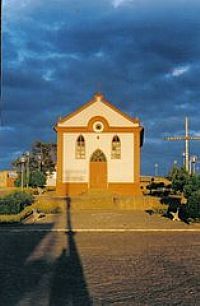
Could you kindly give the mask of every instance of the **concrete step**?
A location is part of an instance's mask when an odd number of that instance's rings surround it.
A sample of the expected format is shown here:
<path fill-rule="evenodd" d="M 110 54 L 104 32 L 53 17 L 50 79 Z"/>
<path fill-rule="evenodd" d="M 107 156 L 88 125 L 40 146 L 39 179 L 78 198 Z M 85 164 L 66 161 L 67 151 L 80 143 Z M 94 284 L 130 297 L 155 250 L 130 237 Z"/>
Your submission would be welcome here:
<path fill-rule="evenodd" d="M 79 210 L 86 209 L 121 209 L 126 210 L 139 209 L 143 210 L 153 208 L 161 208 L 164 206 L 160 203 L 160 199 L 155 197 L 141 196 L 117 196 L 113 194 L 105 194 L 92 193 L 85 195 L 84 195 L 77 197 L 72 197 L 71 200 L 71 209 Z"/>

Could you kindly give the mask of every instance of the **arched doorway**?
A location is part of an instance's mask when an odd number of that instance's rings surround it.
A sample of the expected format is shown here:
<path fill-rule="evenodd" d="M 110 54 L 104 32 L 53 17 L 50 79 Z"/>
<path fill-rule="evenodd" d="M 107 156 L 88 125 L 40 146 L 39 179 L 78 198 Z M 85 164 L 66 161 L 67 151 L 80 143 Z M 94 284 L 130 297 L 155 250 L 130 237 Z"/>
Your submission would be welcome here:
<path fill-rule="evenodd" d="M 106 158 L 103 152 L 99 149 L 97 149 L 92 155 L 90 159 L 90 188 L 93 189 L 107 189 L 107 163 Z"/>

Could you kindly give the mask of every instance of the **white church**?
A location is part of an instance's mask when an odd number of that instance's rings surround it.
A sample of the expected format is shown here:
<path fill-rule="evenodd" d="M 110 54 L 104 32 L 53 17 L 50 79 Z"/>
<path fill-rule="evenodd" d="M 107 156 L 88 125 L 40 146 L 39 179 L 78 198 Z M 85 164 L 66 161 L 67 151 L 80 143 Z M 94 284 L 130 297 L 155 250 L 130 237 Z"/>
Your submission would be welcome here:
<path fill-rule="evenodd" d="M 55 129 L 57 133 L 57 177 L 56 186 L 57 194 L 62 196 L 71 195 L 79 195 L 92 189 L 99 190 L 108 190 L 120 194 L 133 195 L 140 194 L 140 150 L 143 143 L 143 128 L 137 118 L 133 118 L 121 111 L 112 104 L 106 100 L 102 93 L 98 93 L 93 96 L 91 100 L 72 113 L 58 120 Z"/>

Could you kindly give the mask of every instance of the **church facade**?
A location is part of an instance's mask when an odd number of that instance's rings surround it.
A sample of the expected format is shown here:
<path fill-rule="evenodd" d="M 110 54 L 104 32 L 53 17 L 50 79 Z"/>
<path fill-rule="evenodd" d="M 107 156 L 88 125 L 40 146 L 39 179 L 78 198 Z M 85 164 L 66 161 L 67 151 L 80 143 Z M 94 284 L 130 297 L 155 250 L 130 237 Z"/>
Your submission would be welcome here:
<path fill-rule="evenodd" d="M 122 112 L 109 102 L 105 98 L 102 94 L 98 93 L 88 102 L 72 113 L 58 120 L 55 129 L 57 133 L 57 179 L 56 186 L 57 194 L 61 196 L 72 195 L 78 195 L 93 189 L 96 190 L 107 190 L 119 194 L 134 195 L 140 193 L 140 151 L 143 141 L 143 128 L 137 118 L 133 118 Z"/>

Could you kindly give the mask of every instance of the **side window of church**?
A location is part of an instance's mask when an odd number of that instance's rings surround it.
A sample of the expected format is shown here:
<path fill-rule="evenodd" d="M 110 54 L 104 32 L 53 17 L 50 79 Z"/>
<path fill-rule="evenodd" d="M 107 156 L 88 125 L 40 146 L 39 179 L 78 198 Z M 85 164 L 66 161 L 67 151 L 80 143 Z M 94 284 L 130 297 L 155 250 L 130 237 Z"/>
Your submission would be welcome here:
<path fill-rule="evenodd" d="M 76 145 L 76 159 L 84 159 L 85 157 L 85 140 L 83 136 L 81 135 L 77 138 Z"/>
<path fill-rule="evenodd" d="M 121 157 L 121 143 L 119 138 L 117 135 L 113 137 L 112 144 L 111 158 L 114 159 L 120 159 Z"/>

